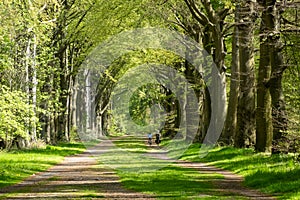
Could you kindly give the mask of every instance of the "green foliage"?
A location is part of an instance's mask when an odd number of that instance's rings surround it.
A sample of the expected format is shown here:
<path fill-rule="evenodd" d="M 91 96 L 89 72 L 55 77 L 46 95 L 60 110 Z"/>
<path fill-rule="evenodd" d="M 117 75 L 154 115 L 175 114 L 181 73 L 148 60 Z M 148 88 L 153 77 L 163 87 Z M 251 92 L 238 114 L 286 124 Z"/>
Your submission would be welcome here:
<path fill-rule="evenodd" d="M 0 138 L 6 141 L 6 143 L 10 143 L 14 138 L 18 136 L 28 139 L 29 135 L 28 136 L 28 132 L 34 126 L 39 127 L 38 123 L 38 119 L 37 119 L 33 110 L 33 106 L 29 104 L 25 94 L 19 91 L 11 91 L 5 86 L 1 86 L 0 91 Z"/>
<path fill-rule="evenodd" d="M 286 137 L 283 146 L 289 148 L 294 152 L 300 152 L 299 142 L 300 138 L 300 100 L 300 65 L 299 61 L 300 55 L 300 39 L 298 31 L 288 31 L 298 29 L 297 21 L 299 17 L 299 8 L 287 8 L 282 15 L 285 20 L 282 24 L 282 37 L 284 42 L 284 46 L 283 51 L 285 57 L 287 69 L 285 71 L 283 77 L 283 87 L 284 95 L 288 117 L 288 128 Z M 286 22 L 296 22 L 294 23 L 288 23 Z"/>
<path fill-rule="evenodd" d="M 101 0 L 65 1 L 50 0 L 44 1 L 26 1 L 2 0 L 0 4 L 0 74 L 1 84 L 9 86 L 10 90 L 25 91 L 29 97 L 18 92 L 9 92 L 6 88 L 7 100 L 2 97 L 0 99 L 4 104 L 0 106 L 1 112 L 0 137 L 10 140 L 16 136 L 28 137 L 26 132 L 31 129 L 38 117 L 46 128 L 54 118 L 56 121 L 52 124 L 61 124 L 57 120 L 63 116 L 66 109 L 66 97 L 70 92 L 74 78 L 81 64 L 91 50 L 104 40 L 111 36 L 126 30 L 149 26 L 162 27 L 169 27 L 194 36 L 182 27 L 179 21 L 195 30 L 189 32 L 197 31 L 199 24 L 193 19 L 190 11 L 183 1 L 175 0 L 166 1 L 162 0 L 138 0 L 134 1 L 124 0 L 105 1 Z M 290 132 L 296 135 L 299 131 L 299 111 L 300 107 L 299 92 L 299 52 L 296 48 L 299 44 L 299 38 L 297 34 L 287 34 L 285 40 L 286 47 L 284 52 L 293 67 L 286 71 L 283 84 L 290 118 Z M 183 61 L 172 53 L 161 50 L 151 50 L 147 49 L 139 52 L 134 52 L 124 56 L 112 64 L 106 74 L 114 83 L 130 69 L 145 63 L 159 63 L 172 66 Z M 131 113 L 136 123 L 143 125 L 147 124 L 145 119 L 148 111 L 147 105 L 153 96 L 141 97 L 142 93 L 149 93 L 155 91 L 155 87 L 148 89 L 143 88 L 132 97 Z M 31 113 L 32 107 L 27 107 L 27 99 L 33 98 L 29 91 L 32 86 L 31 78 L 34 70 L 37 74 L 37 110 L 35 114 Z M 227 0 L 213 0 L 209 2 L 217 13 L 224 8 L 234 9 L 235 3 Z M 125 132 L 127 130 L 119 130 L 118 125 L 119 121 L 111 119 L 109 127 L 112 133 Z M 298 13 L 294 10 L 290 11 L 285 10 L 284 14 L 285 18 L 291 21 L 296 21 Z M 232 29 L 230 28 L 223 33 L 226 37 L 227 51 L 231 51 L 230 43 Z M 231 11 L 224 21 L 224 27 L 229 27 L 234 21 Z M 200 10 L 207 14 L 202 1 L 195 2 Z M 168 95 L 153 98 L 167 101 Z M 226 57 L 226 66 L 230 65 L 230 53 Z M 33 44 L 37 45 L 36 56 L 32 55 L 33 51 Z M 174 118 L 175 113 L 169 115 L 170 121 Z M 11 105 L 17 105 L 17 111 L 13 110 Z M 177 71 L 184 72 L 186 68 L 182 67 Z M 104 98 L 108 98 L 108 92 L 103 94 Z M 76 136 L 70 125 L 69 130 Z M 14 95 L 23 97 L 14 99 Z M 29 46 L 30 53 L 26 52 Z M 59 135 L 55 133 L 53 137 Z M 113 88 L 113 84 L 109 86 Z"/>
<path fill-rule="evenodd" d="M 289 120 L 289 133 L 299 136 L 300 124 L 300 111 L 299 113 L 300 107 L 300 65 L 299 61 L 300 53 L 300 44 L 299 35 L 290 35 L 286 40 L 287 45 L 284 52 L 287 58 L 289 67 L 286 70 L 283 77 L 283 84 L 284 94 L 286 102 L 286 107 L 288 112 Z"/>
<path fill-rule="evenodd" d="M 108 130 L 108 135 L 112 135 L 115 136 L 119 135 L 123 135 L 127 132 L 126 131 L 125 127 L 121 126 L 120 125 L 121 122 L 117 121 L 112 115 L 111 117 L 111 113 L 109 109 L 108 113 L 110 116 L 110 117 L 107 123 L 108 123 L 108 127 L 107 132 Z"/>
<path fill-rule="evenodd" d="M 148 0 L 138 0 L 134 1 L 130 0 L 117 0 L 111 1 L 95 0 L 92 8 L 87 15 L 84 25 L 85 29 L 84 35 L 94 41 L 91 45 L 96 46 L 104 40 L 111 36 L 126 30 L 143 27 L 152 26 L 158 26 L 164 21 L 160 18 L 154 17 L 152 12 L 153 10 L 153 4 L 150 4 Z"/>
<path fill-rule="evenodd" d="M 152 105 L 157 104 L 163 99 L 163 94 L 160 94 L 161 89 L 159 85 L 148 84 L 143 86 L 138 89 L 140 90 L 135 91 L 131 98 L 129 108 L 132 119 L 135 123 L 143 126 L 148 125 L 149 125 L 154 122 L 150 122 L 151 116 L 151 114 L 156 111 L 150 109 Z"/>
<path fill-rule="evenodd" d="M 103 88 L 97 92 L 101 93 L 102 98 L 108 98 L 111 94 L 104 92 L 110 91 L 117 83 L 121 92 L 128 87 L 128 81 L 123 81 L 122 85 L 119 80 L 125 76 L 135 72 L 139 73 L 140 66 L 145 65 L 151 70 L 157 70 L 154 66 L 152 69 L 152 65 L 164 65 L 176 69 L 183 74 L 184 70 L 181 65 L 178 68 L 178 63 L 182 63 L 183 59 L 171 52 L 165 50 L 149 49 L 142 49 L 144 50 L 130 52 L 117 60 L 105 71 L 105 76 L 99 85 L 106 85 L 107 89 Z M 143 85 L 135 91 L 133 91 L 133 94 L 130 98 L 129 110 L 132 120 L 141 127 L 151 124 L 150 119 L 153 118 L 152 114 L 159 109 L 153 105 L 161 105 L 161 110 L 166 107 L 167 104 L 172 104 L 172 98 L 175 99 L 173 93 L 167 94 L 159 84 L 149 84 L 147 85 Z M 116 117 L 110 115 L 109 128 L 109 132 L 113 134 L 121 132 L 125 133 L 126 131 L 124 127 L 120 126 L 125 117 L 121 111 L 120 114 L 114 116 Z M 156 123 L 164 119 L 164 115 L 160 115 L 156 119 Z M 170 121 L 175 118 L 169 112 Z M 106 81 L 111 82 L 108 85 Z M 158 74 L 163 72 L 158 72 Z"/>

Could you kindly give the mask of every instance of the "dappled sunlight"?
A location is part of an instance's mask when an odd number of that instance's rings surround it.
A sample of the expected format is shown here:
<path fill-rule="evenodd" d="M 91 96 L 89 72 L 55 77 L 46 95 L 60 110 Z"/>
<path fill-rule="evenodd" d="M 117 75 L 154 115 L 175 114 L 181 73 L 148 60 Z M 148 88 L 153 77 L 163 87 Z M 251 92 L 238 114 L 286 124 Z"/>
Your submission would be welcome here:
<path fill-rule="evenodd" d="M 126 199 L 151 199 L 155 198 L 168 199 L 180 198 L 205 199 L 245 199 L 249 198 L 262 199 L 274 199 L 257 191 L 246 188 L 242 185 L 243 178 L 231 172 L 202 163 L 191 162 L 173 159 L 168 157 L 169 153 L 165 151 L 163 146 L 150 146 L 145 142 L 145 138 L 123 137 L 117 137 L 106 140 L 101 140 L 98 144 L 91 146 L 83 153 L 68 157 L 61 163 L 52 167 L 43 173 L 38 173 L 26 179 L 19 184 L 0 190 L 1 194 L 0 197 L 4 197 L 22 199 L 43 198 L 47 196 L 47 198 L 96 198 L 113 199 L 117 198 Z M 227 158 L 236 159 L 234 164 L 244 163 L 244 157 L 240 157 L 230 149 L 225 150 L 219 149 L 213 149 L 214 153 L 219 153 L 227 156 Z M 210 159 L 218 165 L 224 165 L 228 164 L 225 156 L 219 163 L 213 155 L 209 154 L 207 159 Z M 197 154 L 192 146 L 186 153 L 187 155 Z M 246 155 L 250 152 L 243 153 Z M 182 158 L 186 158 L 184 154 Z"/>
<path fill-rule="evenodd" d="M 83 152 L 85 149 L 83 145 L 77 143 L 73 143 L 65 144 L 63 143 L 57 146 L 49 146 L 45 149 L 37 149 L 25 150 L 19 151 L 17 150 L 10 152 L 5 153 L 5 152 L 0 153 L 0 187 L 8 186 L 14 184 L 31 175 L 45 170 L 51 166 L 58 163 L 62 161 L 64 156 L 70 155 Z"/>
<path fill-rule="evenodd" d="M 253 188 L 258 188 L 265 192 L 279 195 L 280 198 L 287 199 L 291 198 L 297 194 L 299 190 L 300 178 L 300 165 L 294 159 L 294 154 L 284 154 L 272 155 L 261 153 L 255 153 L 253 149 L 237 149 L 230 147 L 214 148 L 203 160 L 196 156 L 196 152 L 199 148 L 199 145 L 194 144 L 182 157 L 183 160 L 187 160 L 201 162 L 205 162 L 209 165 L 216 166 L 220 168 L 229 170 L 244 176 L 245 180 L 244 184 Z"/>
<path fill-rule="evenodd" d="M 121 185 L 119 178 L 113 170 L 99 166 L 98 162 L 92 157 L 88 150 L 84 153 L 68 157 L 61 163 L 47 170 L 47 172 L 34 175 L 25 180 L 20 184 L 0 190 L 1 193 L 11 193 L 4 195 L 6 196 L 19 199 L 36 198 L 38 199 L 43 198 L 85 198 L 91 197 L 96 198 L 126 198 L 130 199 L 135 198 L 145 198 L 148 196 L 125 190 Z M 38 184 L 38 188 L 34 186 Z"/>

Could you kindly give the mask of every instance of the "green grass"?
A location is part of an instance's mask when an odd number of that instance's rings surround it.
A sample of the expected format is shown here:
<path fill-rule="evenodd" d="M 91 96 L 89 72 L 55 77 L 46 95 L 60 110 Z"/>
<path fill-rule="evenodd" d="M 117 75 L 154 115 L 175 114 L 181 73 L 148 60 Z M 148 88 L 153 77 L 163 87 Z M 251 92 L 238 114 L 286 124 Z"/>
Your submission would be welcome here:
<path fill-rule="evenodd" d="M 170 163 L 163 160 L 153 158 L 146 156 L 143 155 L 143 151 L 138 151 L 138 154 L 135 149 L 134 152 L 129 151 L 128 148 L 119 149 L 115 148 L 114 148 L 109 151 L 97 157 L 98 161 L 105 165 L 105 166 L 118 170 L 136 173 L 139 172 L 139 173 L 152 171 L 156 171 L 156 170 L 166 166 Z"/>
<path fill-rule="evenodd" d="M 121 139 L 115 139 L 114 137 L 110 137 L 113 141 L 114 139 L 114 144 L 119 148 L 127 151 L 133 153 L 143 153 L 147 152 L 148 147 L 149 146 L 145 145 L 147 141 L 143 138 L 138 138 L 139 143 L 138 141 L 137 143 L 137 138 L 132 136 L 126 136 Z"/>
<path fill-rule="evenodd" d="M 21 181 L 25 178 L 35 173 L 43 171 L 47 169 L 51 166 L 56 164 L 62 161 L 65 156 L 76 154 L 83 152 L 86 148 L 80 143 L 62 143 L 57 146 L 48 146 L 44 149 L 21 150 L 17 150 L 9 152 L 0 152 L 0 187 L 3 187 L 15 184 Z"/>
<path fill-rule="evenodd" d="M 206 173 L 200 173 L 194 169 L 184 168 L 175 165 L 169 162 L 145 156 L 144 155 L 145 152 L 153 152 L 157 151 L 156 147 L 148 147 L 145 141 L 141 140 L 142 139 L 137 140 L 133 137 L 125 137 L 123 138 L 119 138 L 114 141 L 117 147 L 98 157 L 100 163 L 115 169 L 123 185 L 127 188 L 136 191 L 152 195 L 159 199 L 244 199 L 243 197 L 237 196 L 235 194 L 220 192 L 216 192 L 216 188 L 213 182 L 217 179 L 222 179 L 223 175 L 216 173 L 204 174 Z M 169 144 L 165 140 L 164 143 Z"/>
<path fill-rule="evenodd" d="M 169 166 L 163 168 L 156 171 L 150 172 L 136 173 L 132 172 L 118 171 L 118 174 L 121 178 L 121 182 L 127 188 L 132 189 L 136 191 L 147 193 L 155 196 L 160 199 L 188 199 L 186 198 L 195 199 L 203 199 L 203 195 L 210 199 L 216 197 L 216 194 L 212 192 L 213 184 L 207 180 L 212 179 L 219 179 L 224 177 L 219 174 L 203 174 L 199 173 L 192 169 L 183 168 L 174 166 Z M 203 194 L 202 198 L 200 194 Z"/>
<path fill-rule="evenodd" d="M 201 159 L 199 156 L 199 152 L 200 144 L 193 144 L 180 159 L 198 162 L 206 162 L 212 165 L 232 171 L 245 177 L 245 185 L 277 196 L 281 199 L 300 199 L 300 163 L 296 162 L 293 155 L 268 155 L 259 153 L 255 153 L 253 149 L 236 149 L 232 147 L 215 148 L 205 157 Z"/>

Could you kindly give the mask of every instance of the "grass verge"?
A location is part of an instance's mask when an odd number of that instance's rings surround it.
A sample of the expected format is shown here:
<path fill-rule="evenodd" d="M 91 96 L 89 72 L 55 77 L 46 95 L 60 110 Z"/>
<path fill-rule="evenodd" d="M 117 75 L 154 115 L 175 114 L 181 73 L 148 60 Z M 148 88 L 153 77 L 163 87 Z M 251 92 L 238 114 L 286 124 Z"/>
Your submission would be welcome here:
<path fill-rule="evenodd" d="M 65 156 L 77 154 L 85 151 L 85 146 L 80 143 L 62 143 L 56 146 L 52 146 L 48 145 L 45 149 L 18 150 L 8 152 L 0 152 L 0 188 L 12 185 L 17 183 L 28 177 L 33 174 L 43 171 L 47 169 L 51 166 L 56 164 L 62 161 Z"/>
<path fill-rule="evenodd" d="M 196 162 L 204 162 L 225 169 L 232 171 L 245 177 L 245 185 L 274 195 L 281 199 L 300 199 L 300 163 L 296 162 L 293 155 L 268 155 L 259 153 L 255 153 L 253 149 L 236 149 L 232 147 L 228 147 L 216 148 L 210 151 L 210 153 L 205 157 L 201 159 L 199 156 L 199 152 L 200 144 L 192 144 L 180 159 Z"/>

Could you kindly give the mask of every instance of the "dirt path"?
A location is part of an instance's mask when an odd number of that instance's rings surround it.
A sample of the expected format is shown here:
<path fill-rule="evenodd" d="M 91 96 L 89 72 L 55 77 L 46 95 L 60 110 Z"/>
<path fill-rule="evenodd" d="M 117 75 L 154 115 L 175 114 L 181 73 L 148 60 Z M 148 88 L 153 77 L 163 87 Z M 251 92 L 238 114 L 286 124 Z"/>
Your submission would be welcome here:
<path fill-rule="evenodd" d="M 154 199 L 153 197 L 123 188 L 119 180 L 119 178 L 114 171 L 108 168 L 100 166 L 96 159 L 90 155 L 100 154 L 106 151 L 111 144 L 108 142 L 103 142 L 95 147 L 86 151 L 87 152 L 74 156 L 66 157 L 64 161 L 58 165 L 52 167 L 45 172 L 33 175 L 22 182 L 16 185 L 2 189 L 0 189 L 0 199 L 4 198 L 5 199 L 119 199 L 117 200 L 126 199 Z M 3 197 L 3 194 L 10 194 L 6 197 Z"/>
<path fill-rule="evenodd" d="M 121 184 L 119 178 L 114 171 L 99 164 L 95 158 L 90 155 L 96 156 L 104 153 L 108 151 L 113 144 L 109 141 L 104 141 L 96 146 L 87 150 L 86 152 L 75 156 L 66 157 L 64 161 L 60 164 L 52 167 L 48 170 L 30 177 L 19 184 L 9 187 L 0 190 L 0 199 L 4 198 L 7 199 L 141 199 L 155 199 L 154 197 L 126 189 Z M 201 163 L 188 162 L 177 160 L 173 160 L 173 163 L 181 167 L 188 168 L 192 168 L 204 174 L 222 174 L 224 179 L 207 180 L 212 182 L 215 186 L 213 193 L 219 193 L 230 196 L 235 193 L 237 197 L 233 199 L 240 199 L 239 196 L 248 199 L 276 199 L 258 191 L 247 188 L 242 185 L 243 181 L 242 177 L 231 172 Z M 165 153 L 161 153 L 156 154 L 154 153 L 148 155 L 165 160 L 170 160 Z"/>

